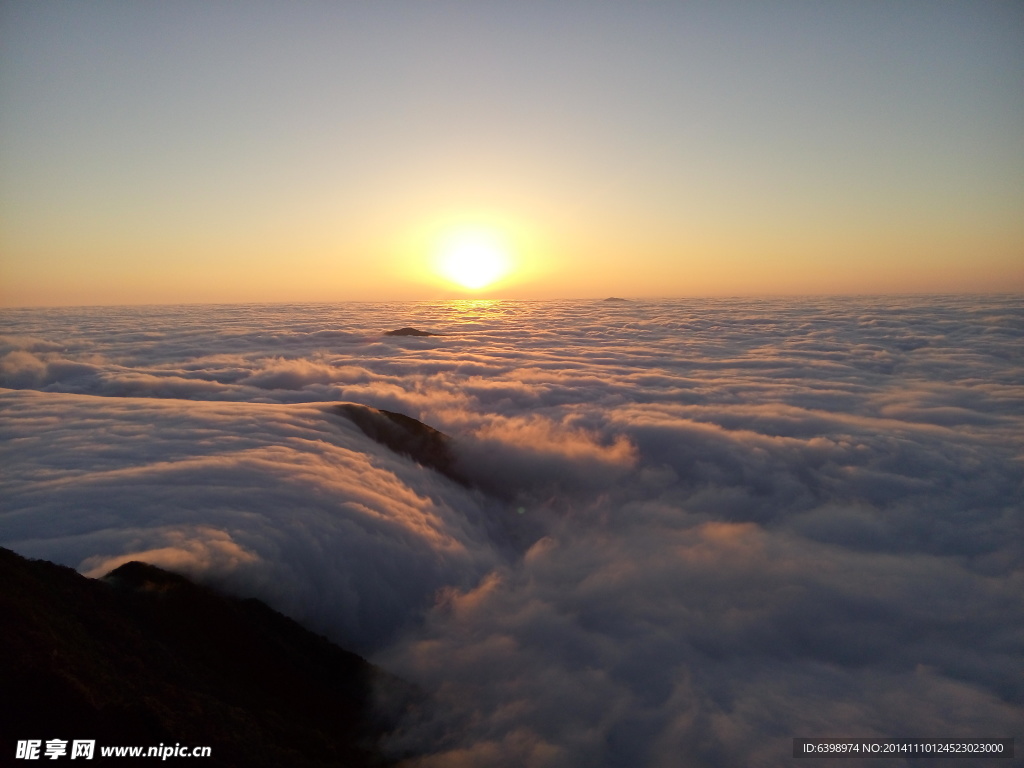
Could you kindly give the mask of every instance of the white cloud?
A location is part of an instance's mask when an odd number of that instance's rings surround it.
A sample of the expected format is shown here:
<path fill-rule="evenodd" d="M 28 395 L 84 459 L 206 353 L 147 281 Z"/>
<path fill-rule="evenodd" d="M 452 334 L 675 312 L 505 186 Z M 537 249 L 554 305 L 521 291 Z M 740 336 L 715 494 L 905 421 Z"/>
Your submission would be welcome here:
<path fill-rule="evenodd" d="M 60 395 L 7 391 L 1 396 L 7 435 L 5 464 L 15 469 L 5 478 L 4 543 L 23 554 L 49 558 L 94 574 L 132 558 L 146 559 L 225 586 L 238 593 L 257 592 L 285 611 L 366 650 L 406 623 L 444 585 L 472 583 L 493 564 L 478 503 L 468 492 L 369 441 L 350 423 L 321 407 Z"/>
<path fill-rule="evenodd" d="M 9 334 L 0 341 L 0 462 L 0 544 L 96 573 L 136 556 L 266 601 L 342 642 L 353 644 L 432 692 L 436 706 L 395 736 L 395 747 L 422 750 L 421 765 L 567 766 L 776 765 L 787 762 L 793 736 L 1023 736 L 1024 690 L 1020 675 L 1024 530 L 1024 313 L 1015 298 L 635 302 L 615 308 L 583 302 L 483 305 L 364 305 L 11 311 L 3 315 Z M 350 400 L 411 415 L 453 435 L 461 469 L 479 487 L 468 490 L 378 445 L 326 404 Z M 382 331 L 408 324 L 446 333 L 425 339 L 383 337 Z"/>

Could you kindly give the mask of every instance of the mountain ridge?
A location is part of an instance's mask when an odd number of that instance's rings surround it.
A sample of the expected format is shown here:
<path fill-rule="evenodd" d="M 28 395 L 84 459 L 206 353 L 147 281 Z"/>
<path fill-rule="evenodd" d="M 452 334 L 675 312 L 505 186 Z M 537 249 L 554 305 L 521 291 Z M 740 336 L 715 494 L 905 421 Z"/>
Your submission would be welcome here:
<path fill-rule="evenodd" d="M 65 566 L 26 558 L 0 547 L 0 613 L 8 618 L 9 630 L 0 634 L 0 726 L 0 750 L 12 756 L 17 739 L 90 739 L 101 745 L 183 744 L 213 748 L 206 764 L 221 766 L 345 766 L 379 768 L 393 764 L 378 745 L 406 708 L 413 707 L 420 695 L 416 689 L 256 600 L 229 597 L 152 565 L 135 561 L 122 565 L 101 579 L 90 579 Z"/>

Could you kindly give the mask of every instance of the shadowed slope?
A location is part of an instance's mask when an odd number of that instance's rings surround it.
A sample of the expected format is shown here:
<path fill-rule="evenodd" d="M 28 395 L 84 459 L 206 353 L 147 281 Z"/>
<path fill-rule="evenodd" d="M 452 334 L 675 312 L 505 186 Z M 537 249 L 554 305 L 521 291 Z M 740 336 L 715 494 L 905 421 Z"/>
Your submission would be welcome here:
<path fill-rule="evenodd" d="M 87 579 L 69 568 L 23 557 L 0 548 L 0 612 L 8 626 L 0 636 L 0 719 L 3 753 L 13 755 L 17 739 L 95 739 L 98 746 L 176 744 L 212 747 L 212 756 L 203 763 L 226 766 L 379 766 L 387 764 L 373 744 L 387 727 L 371 710 L 371 685 L 383 685 L 400 699 L 410 694 L 412 688 L 257 601 L 229 598 L 148 564 L 128 562 L 101 580 Z"/>

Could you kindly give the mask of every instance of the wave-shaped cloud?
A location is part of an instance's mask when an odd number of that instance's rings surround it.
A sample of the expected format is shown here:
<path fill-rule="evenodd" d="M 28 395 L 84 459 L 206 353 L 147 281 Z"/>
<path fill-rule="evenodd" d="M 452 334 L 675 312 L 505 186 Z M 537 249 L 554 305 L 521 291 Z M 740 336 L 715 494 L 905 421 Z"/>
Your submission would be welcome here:
<path fill-rule="evenodd" d="M 881 299 L 237 307 L 9 311 L 0 350 L 0 462 L 0 544 L 97 573 L 135 556 L 266 601 L 428 688 L 436 706 L 395 736 L 394 749 L 419 751 L 421 766 L 777 765 L 788 761 L 793 736 L 1022 736 L 1024 588 L 1024 309 L 1016 297 Z M 405 413 L 450 434 L 461 485 L 378 443 L 332 409 L 339 400 Z M 423 338 L 384 337 L 385 328 L 423 326 L 445 335 Z"/>
<path fill-rule="evenodd" d="M 375 647 L 412 620 L 437 589 L 454 584 L 471 585 L 494 565 L 480 506 L 467 491 L 370 441 L 349 422 L 320 407 L 81 396 L 8 391 L 0 396 L 7 440 L 5 464 L 14 469 L 2 483 L 8 500 L 3 516 L 4 542 L 25 554 L 53 559 L 97 576 L 128 560 L 140 559 L 219 584 L 239 593 L 258 592 L 284 611 L 364 650 Z"/>

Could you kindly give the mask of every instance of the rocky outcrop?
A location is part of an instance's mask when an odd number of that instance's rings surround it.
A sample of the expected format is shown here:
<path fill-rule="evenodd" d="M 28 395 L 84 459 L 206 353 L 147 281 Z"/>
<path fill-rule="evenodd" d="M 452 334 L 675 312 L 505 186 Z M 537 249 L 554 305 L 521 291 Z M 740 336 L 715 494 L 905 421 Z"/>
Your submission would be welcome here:
<path fill-rule="evenodd" d="M 467 487 L 469 482 L 457 468 L 452 439 L 443 433 L 409 416 L 396 412 L 377 409 L 353 403 L 343 403 L 334 407 L 334 411 L 352 421 L 370 438 L 397 453 L 407 456 L 423 466 L 430 468 Z"/>

